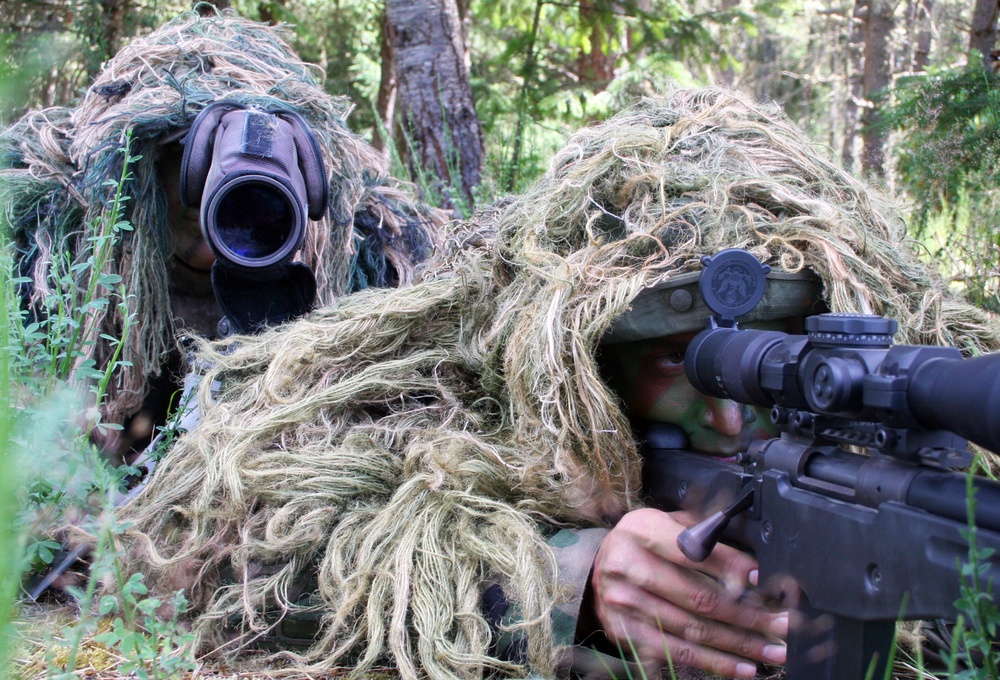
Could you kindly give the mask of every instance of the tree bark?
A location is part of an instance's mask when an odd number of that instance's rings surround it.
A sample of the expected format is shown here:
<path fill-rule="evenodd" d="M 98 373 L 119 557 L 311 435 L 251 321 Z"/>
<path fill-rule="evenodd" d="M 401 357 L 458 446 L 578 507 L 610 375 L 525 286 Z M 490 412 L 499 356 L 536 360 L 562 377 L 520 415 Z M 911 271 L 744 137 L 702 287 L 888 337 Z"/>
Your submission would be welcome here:
<path fill-rule="evenodd" d="M 456 0 L 456 4 L 461 28 L 461 43 L 464 49 L 463 55 L 467 68 L 471 68 L 471 57 L 470 50 L 469 35 L 472 19 L 472 10 L 471 6 L 472 0 Z"/>
<path fill-rule="evenodd" d="M 423 177 L 439 194 L 445 207 L 470 209 L 474 203 L 473 192 L 480 180 L 483 151 L 481 127 L 473 103 L 459 15 L 456 0 L 386 0 L 386 20 L 398 89 L 397 104 L 403 138 L 397 146 L 402 150 L 412 178 L 419 183 Z"/>
<path fill-rule="evenodd" d="M 983 65 L 987 68 L 991 68 L 992 64 L 991 55 L 995 49 L 997 34 L 997 21 L 1000 10 L 1000 0 L 976 0 L 973 10 L 970 32 L 969 47 L 970 51 L 975 50 L 979 52 L 983 60 Z"/>
<path fill-rule="evenodd" d="M 863 137 L 862 171 L 866 174 L 884 178 L 885 170 L 885 133 L 877 128 L 880 117 L 878 105 L 876 101 L 877 95 L 890 85 L 889 38 L 893 25 L 893 6 L 891 0 L 871 0 L 866 24 L 864 54 L 864 65 L 862 82 L 865 104 Z"/>
<path fill-rule="evenodd" d="M 730 86 L 734 85 L 735 81 L 735 69 L 731 66 L 729 66 L 720 72 L 720 78 L 722 82 Z M 723 11 L 729 11 L 739 6 L 741 0 L 722 0 L 722 7 Z"/>
<path fill-rule="evenodd" d="M 272 0 L 259 2 L 258 7 L 259 18 L 261 22 L 271 25 L 276 25 L 278 21 L 277 14 L 280 7 L 284 3 L 280 0 L 276 2 Z"/>
<path fill-rule="evenodd" d="M 229 9 L 231 6 L 230 0 L 210 0 L 210 4 L 214 6 L 217 10 Z M 195 8 L 202 16 L 208 15 L 212 10 L 202 6 L 197 6 L 197 0 L 191 3 L 196 6 Z"/>
<path fill-rule="evenodd" d="M 116 53 L 124 35 L 124 20 L 128 7 L 128 0 L 101 0 L 102 14 L 102 36 L 106 57 L 109 58 Z"/>
<path fill-rule="evenodd" d="M 594 92 L 602 92 L 614 78 L 617 55 L 610 53 L 611 29 L 607 24 L 601 10 L 594 0 L 580 0 L 579 11 L 581 26 L 590 28 L 590 41 L 589 49 L 581 51 L 577 58 L 577 72 L 582 82 L 590 86 Z"/>
<path fill-rule="evenodd" d="M 914 19 L 914 37 L 913 56 L 911 62 L 911 69 L 915 72 L 924 72 L 929 64 L 929 58 L 932 42 L 932 28 L 931 19 L 934 6 L 934 0 L 917 0 Z"/>
<path fill-rule="evenodd" d="M 390 35 L 392 29 L 383 11 L 381 22 L 382 30 L 380 48 L 380 82 L 377 97 L 376 105 L 378 120 L 373 135 L 373 146 L 388 158 L 388 140 L 392 139 L 396 105 L 397 87 L 392 46 L 393 39 Z"/>
<path fill-rule="evenodd" d="M 78 33 L 89 43 L 83 60 L 87 80 L 91 80 L 100 70 L 104 62 L 114 56 L 125 35 L 125 19 L 131 0 L 100 0 L 89 4 L 72 20 L 79 28 Z"/>
<path fill-rule="evenodd" d="M 851 24 L 849 32 L 848 45 L 847 74 L 846 72 L 847 93 L 844 109 L 844 135 L 841 151 L 842 164 L 849 171 L 854 169 L 856 158 L 856 149 L 857 135 L 860 123 L 861 104 L 863 97 L 862 77 L 863 73 L 863 54 L 869 6 L 869 0 L 856 0 L 850 20 Z"/>

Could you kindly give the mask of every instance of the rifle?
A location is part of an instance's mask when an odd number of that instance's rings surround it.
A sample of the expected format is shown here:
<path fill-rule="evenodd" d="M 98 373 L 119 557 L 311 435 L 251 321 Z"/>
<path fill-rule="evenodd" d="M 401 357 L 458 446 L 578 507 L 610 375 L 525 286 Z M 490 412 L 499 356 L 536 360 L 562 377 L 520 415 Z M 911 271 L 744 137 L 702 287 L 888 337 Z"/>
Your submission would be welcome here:
<path fill-rule="evenodd" d="M 747 252 L 726 251 L 704 261 L 715 275 L 702 275 L 701 288 L 707 304 L 718 316 L 690 343 L 685 356 L 687 378 L 704 394 L 771 409 L 771 420 L 781 433 L 778 438 L 755 442 L 732 463 L 684 450 L 683 434 L 667 425 L 650 433 L 645 448 L 644 485 L 652 505 L 662 508 L 692 510 L 707 519 L 685 530 L 677 542 L 691 560 L 704 561 L 720 538 L 747 551 L 758 559 L 761 591 L 782 599 L 790 611 L 787 680 L 855 680 L 884 677 L 897 619 L 955 619 L 964 565 L 970 561 L 970 527 L 974 527 L 975 547 L 983 552 L 978 576 L 992 598 L 992 584 L 1000 582 L 1000 483 L 950 470 L 970 463 L 965 439 L 1000 452 L 1000 353 L 965 359 L 956 348 L 890 345 L 897 322 L 878 316 L 825 314 L 806 318 L 806 336 L 737 328 L 731 306 L 711 289 L 727 265 L 745 271 Z M 967 489 L 975 491 L 971 520 Z M 848 451 L 845 446 L 865 448 L 868 456 Z"/>

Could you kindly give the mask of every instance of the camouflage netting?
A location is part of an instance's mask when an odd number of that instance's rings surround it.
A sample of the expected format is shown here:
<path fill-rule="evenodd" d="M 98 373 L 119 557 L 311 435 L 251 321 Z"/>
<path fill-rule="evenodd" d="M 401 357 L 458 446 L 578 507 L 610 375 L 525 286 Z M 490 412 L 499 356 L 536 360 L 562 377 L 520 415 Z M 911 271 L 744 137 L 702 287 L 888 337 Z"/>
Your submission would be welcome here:
<path fill-rule="evenodd" d="M 490 630 L 480 610 L 480 582 L 497 579 L 522 616 L 532 670 L 548 674 L 554 661 L 549 615 L 556 592 L 552 559 L 539 530 L 539 524 L 600 525 L 636 506 L 641 461 L 622 406 L 601 380 L 594 354 L 604 332 L 641 289 L 698 266 L 698 256 L 736 245 L 785 270 L 814 269 L 823 280 L 833 310 L 887 314 L 902 321 L 899 341 L 954 344 L 971 352 L 1000 349 L 1000 328 L 982 312 L 955 298 L 913 255 L 894 205 L 826 160 L 774 107 L 757 105 L 725 91 L 706 89 L 645 100 L 602 125 L 577 132 L 530 191 L 482 213 L 458 231 L 420 283 L 407 289 L 361 292 L 267 335 L 202 349 L 214 365 L 205 384 L 219 378 L 223 387 L 212 404 L 203 393 L 204 422 L 171 450 L 149 486 L 122 518 L 136 523 L 126 542 L 131 568 L 144 573 L 158 592 L 186 587 L 193 603 L 194 626 L 204 649 L 232 649 L 221 629 L 234 622 L 251 638 L 268 627 L 261 612 L 295 609 L 289 599 L 301 572 L 318 571 L 318 608 L 325 613 L 323 635 L 305 655 L 289 657 L 300 672 L 352 664 L 362 676 L 380 664 L 396 665 L 403 677 L 477 677 L 486 671 L 526 672 L 489 656 Z"/>
<path fill-rule="evenodd" d="M 67 257 L 75 264 L 88 258 L 88 239 L 95 235 L 97 220 L 113 197 L 115 188 L 106 183 L 121 176 L 125 131 L 132 131 L 132 154 L 143 156 L 131 169 L 133 178 L 124 189 L 129 199 L 127 217 L 136 229 L 120 242 L 112 259 L 111 272 L 122 276 L 129 295 L 129 310 L 139 321 L 126 340 L 121 358 L 136 368 L 122 373 L 107 402 L 108 417 L 114 421 L 137 410 L 151 377 L 158 375 L 164 354 L 172 347 L 174 331 L 167 277 L 168 243 L 167 198 L 155 172 L 164 139 L 181 136 L 205 105 L 227 98 L 251 106 L 284 108 L 303 115 L 318 138 L 330 178 L 330 205 L 326 217 L 310 226 L 301 258 L 315 270 L 321 304 L 328 304 L 344 293 L 366 287 L 410 282 L 416 267 L 431 253 L 443 218 L 418 206 L 387 177 L 384 159 L 344 125 L 349 103 L 322 91 L 323 72 L 301 61 L 286 43 L 287 31 L 213 11 L 209 17 L 190 12 L 124 47 L 106 66 L 74 108 L 52 108 L 28 114 L 0 135 L 0 201 L 20 247 L 22 272 L 33 280 L 30 302 L 37 304 L 52 288 L 52 262 Z M 111 304 L 87 331 L 93 357 L 103 367 L 112 349 L 101 333 L 120 338 L 123 316 Z M 77 270 L 79 295 L 84 295 L 87 267 Z"/>

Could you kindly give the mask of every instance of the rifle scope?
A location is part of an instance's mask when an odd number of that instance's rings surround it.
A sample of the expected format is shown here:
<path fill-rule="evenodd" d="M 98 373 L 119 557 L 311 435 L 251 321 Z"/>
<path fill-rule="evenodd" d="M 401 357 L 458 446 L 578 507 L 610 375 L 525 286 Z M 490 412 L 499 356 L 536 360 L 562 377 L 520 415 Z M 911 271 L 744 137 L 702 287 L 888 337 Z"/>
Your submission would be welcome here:
<path fill-rule="evenodd" d="M 823 314 L 806 318 L 806 335 L 723 327 L 706 329 L 691 342 L 685 356 L 685 371 L 693 387 L 709 395 L 764 407 L 780 406 L 830 417 L 888 423 L 895 427 L 948 431 L 995 452 L 1000 452 L 1000 352 L 967 359 L 955 348 L 904 345 L 890 346 L 897 322 L 883 317 L 866 315 Z"/>

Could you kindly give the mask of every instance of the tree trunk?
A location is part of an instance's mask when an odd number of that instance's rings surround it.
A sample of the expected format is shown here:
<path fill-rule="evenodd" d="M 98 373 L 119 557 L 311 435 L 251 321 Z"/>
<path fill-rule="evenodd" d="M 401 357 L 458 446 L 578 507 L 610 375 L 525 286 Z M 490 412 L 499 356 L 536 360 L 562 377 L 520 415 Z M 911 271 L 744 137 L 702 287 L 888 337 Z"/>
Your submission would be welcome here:
<path fill-rule="evenodd" d="M 392 46 L 393 40 L 390 34 L 392 30 L 384 13 L 381 19 L 382 32 L 381 36 L 380 53 L 381 73 L 376 105 L 378 119 L 373 135 L 373 146 L 387 157 L 389 157 L 388 142 L 393 136 L 397 91 L 397 87 Z"/>
<path fill-rule="evenodd" d="M 229 9 L 231 6 L 230 0 L 210 0 L 209 4 L 213 6 L 218 10 Z M 195 5 L 195 9 L 203 16 L 206 16 L 210 14 L 212 10 L 206 5 L 201 5 L 196 2 L 191 3 Z"/>
<path fill-rule="evenodd" d="M 465 48 L 461 41 L 461 25 L 456 0 L 386 0 L 386 19 L 398 89 L 398 107 L 403 137 L 400 144 L 412 178 L 436 188 L 445 207 L 472 209 L 474 188 L 479 184 L 483 154 L 482 133 L 472 98 L 468 69 L 464 60 Z"/>
<path fill-rule="evenodd" d="M 877 99 L 880 93 L 888 87 L 890 82 L 889 51 L 889 38 L 893 25 L 893 6 L 891 0 L 872 0 L 869 9 L 865 34 L 864 65 L 862 82 L 865 105 L 863 139 L 862 171 L 866 174 L 884 178 L 885 148 L 885 132 L 876 128 L 880 118 Z"/>
<path fill-rule="evenodd" d="M 982 57 L 985 68 L 991 68 L 992 62 L 991 56 L 996 46 L 998 10 L 1000 10 L 1000 0 L 976 0 L 973 10 L 970 33 L 969 46 L 970 51 L 977 50 Z"/>
<path fill-rule="evenodd" d="M 844 136 L 841 151 L 842 164 L 849 171 L 853 170 L 855 165 L 857 136 L 860 120 L 860 104 L 863 100 L 862 76 L 863 72 L 863 53 L 869 6 L 869 0 L 856 0 L 850 20 L 851 24 L 849 32 L 848 45 L 847 74 L 846 72 L 847 93 L 844 109 Z"/>
<path fill-rule="evenodd" d="M 735 69 L 731 66 L 729 66 L 720 72 L 720 80 L 727 85 L 732 86 L 735 82 Z M 734 9 L 739 6 L 741 0 L 722 0 L 722 11 L 728 11 Z"/>
<path fill-rule="evenodd" d="M 589 50 L 582 50 L 577 58 L 577 72 L 582 83 L 589 85 L 594 92 L 602 92 L 613 79 L 618 55 L 610 54 L 611 29 L 603 13 L 594 0 L 580 0 L 579 13 L 581 26 L 590 28 Z"/>
<path fill-rule="evenodd" d="M 779 55 L 776 38 L 770 32 L 761 32 L 757 40 L 756 51 L 756 65 L 757 75 L 755 79 L 754 92 L 757 99 L 764 101 L 774 98 L 776 90 L 775 74 L 780 70 L 775 66 Z"/>
<path fill-rule="evenodd" d="M 102 13 L 102 38 L 107 59 L 113 56 L 117 51 L 124 35 L 124 20 L 129 4 L 128 0 L 101 0 Z"/>
<path fill-rule="evenodd" d="M 114 56 L 125 35 L 125 17 L 129 10 L 130 0 L 100 0 L 84 5 L 80 12 L 72 21 L 78 28 L 77 32 L 88 44 L 84 59 L 84 67 L 88 81 L 99 73 L 104 62 Z"/>
<path fill-rule="evenodd" d="M 935 0 L 917 0 L 914 19 L 913 56 L 911 62 L 911 69 L 915 72 L 924 72 L 928 66 L 933 34 L 931 20 Z"/>
<path fill-rule="evenodd" d="M 461 43 L 464 49 L 463 57 L 467 68 L 471 68 L 471 57 L 470 50 L 469 35 L 472 19 L 472 11 L 471 4 L 472 0 L 456 0 L 457 9 L 461 28 Z"/>
<path fill-rule="evenodd" d="M 285 5 L 285 0 L 269 0 L 258 3 L 258 10 L 260 21 L 271 25 L 275 25 L 280 22 L 280 15 Z"/>

